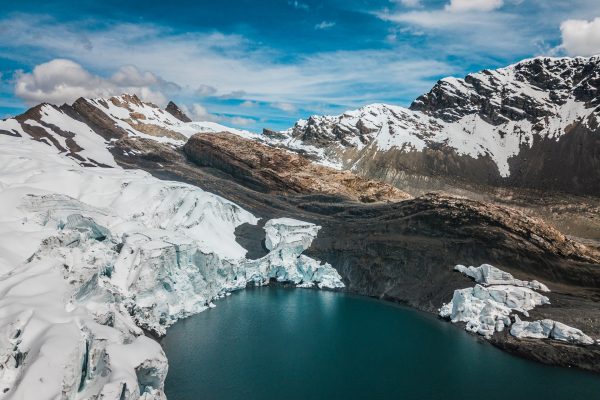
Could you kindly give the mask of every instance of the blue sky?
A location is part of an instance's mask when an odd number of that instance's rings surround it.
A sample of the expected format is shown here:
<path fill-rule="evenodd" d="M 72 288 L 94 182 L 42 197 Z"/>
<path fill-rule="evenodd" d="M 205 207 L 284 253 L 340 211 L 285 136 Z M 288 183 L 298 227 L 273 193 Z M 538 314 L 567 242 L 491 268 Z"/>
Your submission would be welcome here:
<path fill-rule="evenodd" d="M 127 91 L 163 106 L 171 99 L 185 108 L 196 119 L 212 120 L 228 125 L 255 130 L 265 127 L 283 129 L 312 114 L 334 114 L 374 102 L 408 105 L 415 97 L 429 89 L 440 78 L 448 75 L 461 77 L 470 72 L 503 66 L 535 55 L 590 55 L 600 52 L 600 11 L 600 2 L 596 0 L 285 0 L 274 1 L 244 0 L 203 1 L 50 1 L 0 1 L 3 12 L 0 21 L 0 117 L 17 114 L 34 104 L 44 101 L 60 104 L 82 96 L 105 96 Z"/>

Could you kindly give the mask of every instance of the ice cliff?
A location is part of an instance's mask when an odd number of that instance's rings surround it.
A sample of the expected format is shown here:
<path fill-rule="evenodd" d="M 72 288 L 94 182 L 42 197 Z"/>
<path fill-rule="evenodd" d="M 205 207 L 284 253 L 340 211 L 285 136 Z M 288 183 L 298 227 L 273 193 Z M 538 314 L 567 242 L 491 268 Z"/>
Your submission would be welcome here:
<path fill-rule="evenodd" d="M 0 340 L 0 399 L 164 399 L 163 384 L 168 368 L 166 357 L 157 342 L 144 333 L 164 334 L 167 327 L 182 318 L 214 306 L 213 301 L 248 284 L 265 284 L 274 279 L 304 286 L 343 287 L 339 274 L 332 267 L 300 254 L 311 245 L 319 229 L 316 225 L 289 219 L 270 220 L 265 225 L 268 254 L 257 261 L 245 259 L 246 251 L 235 241 L 235 228 L 244 223 L 256 224 L 257 218 L 233 203 L 187 184 L 158 180 L 143 172 L 116 168 L 86 168 L 50 150 L 50 146 L 27 139 L 0 135 Z"/>
<path fill-rule="evenodd" d="M 439 316 L 450 319 L 454 323 L 463 322 L 467 331 L 480 334 L 489 339 L 496 332 L 501 332 L 506 328 L 510 327 L 510 334 L 518 338 L 554 339 L 577 344 L 588 345 L 595 343 L 593 339 L 586 335 L 582 331 L 559 322 L 547 319 L 539 321 L 521 321 L 519 314 L 529 318 L 528 312 L 539 305 L 550 304 L 549 298 L 537 292 L 549 292 L 547 286 L 537 281 L 524 281 L 516 279 L 510 274 L 488 264 L 483 264 L 479 267 L 456 265 L 454 269 L 475 280 L 477 284 L 472 288 L 468 288 L 455 290 L 452 300 L 448 303 L 444 304 L 439 311 Z"/>

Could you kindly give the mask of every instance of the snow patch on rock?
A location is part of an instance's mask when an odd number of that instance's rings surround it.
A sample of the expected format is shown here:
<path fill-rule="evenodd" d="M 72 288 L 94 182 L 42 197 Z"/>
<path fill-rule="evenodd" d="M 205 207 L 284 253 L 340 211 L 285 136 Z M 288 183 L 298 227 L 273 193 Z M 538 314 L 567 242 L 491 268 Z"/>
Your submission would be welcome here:
<path fill-rule="evenodd" d="M 340 159 L 339 153 L 314 150 L 312 144 L 340 149 L 353 148 L 359 152 L 358 158 L 351 160 L 355 166 L 363 156 L 359 153 L 368 146 L 379 151 L 394 149 L 407 153 L 427 149 L 448 148 L 459 154 L 475 158 L 489 157 L 496 165 L 501 178 L 511 176 L 509 160 L 518 155 L 524 148 L 531 147 L 536 139 L 557 140 L 568 132 L 573 125 L 580 124 L 593 128 L 598 125 L 598 114 L 595 104 L 585 96 L 594 98 L 596 89 L 593 83 L 598 77 L 599 57 L 552 59 L 545 57 L 521 62 L 501 69 L 484 71 L 468 75 L 465 79 L 447 78 L 441 79 L 431 92 L 415 100 L 410 109 L 386 104 L 372 104 L 338 115 L 314 116 L 297 121 L 294 127 L 279 133 L 290 138 L 279 141 L 290 148 L 304 150 L 320 158 L 322 163 L 339 164 L 346 161 Z M 493 116 L 485 115 L 494 109 Z"/>

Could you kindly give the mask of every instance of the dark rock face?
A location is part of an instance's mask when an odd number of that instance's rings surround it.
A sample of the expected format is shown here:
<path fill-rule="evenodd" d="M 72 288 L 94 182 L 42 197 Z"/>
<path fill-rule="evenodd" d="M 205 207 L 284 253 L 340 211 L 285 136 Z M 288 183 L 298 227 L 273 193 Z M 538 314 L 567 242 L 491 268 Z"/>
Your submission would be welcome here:
<path fill-rule="evenodd" d="M 56 148 L 58 152 L 63 153 L 77 161 L 81 166 L 108 166 L 94 160 L 81 155 L 83 149 L 76 139 L 76 132 L 80 129 L 82 135 L 98 135 L 106 141 L 106 145 L 110 148 L 110 143 L 117 140 L 125 139 L 132 134 L 136 135 L 143 134 L 163 139 L 176 140 L 182 143 L 186 140 L 185 136 L 171 129 L 173 118 L 155 105 L 142 102 L 137 96 L 126 94 L 105 99 L 90 99 L 80 98 L 71 105 L 65 104 L 59 107 L 49 104 L 41 104 L 30 109 L 24 113 L 11 119 L 12 124 L 7 127 L 16 127 L 11 130 L 0 130 L 0 134 L 20 137 L 23 132 L 32 139 L 47 144 Z M 154 114 L 159 123 L 148 123 L 145 114 L 134 110 L 135 106 L 150 115 Z M 121 118 L 110 114 L 110 105 L 120 108 Z M 161 124 L 162 116 L 169 116 L 170 121 Z"/>
<path fill-rule="evenodd" d="M 600 174 L 591 172 L 598 170 L 600 146 L 600 57 L 585 58 L 538 58 L 521 62 L 505 68 L 470 74 L 463 79 L 443 78 L 427 93 L 417 98 L 406 111 L 398 107 L 375 104 L 337 116 L 315 116 L 299 122 L 285 133 L 297 140 L 325 149 L 346 167 L 366 177 L 381 179 L 394 184 L 408 181 L 399 178 L 410 174 L 422 182 L 441 180 L 462 185 L 533 188 L 584 195 L 600 196 Z M 408 191 L 411 187 L 397 186 Z"/>
<path fill-rule="evenodd" d="M 74 102 L 72 106 L 64 105 L 61 109 L 72 117 L 86 124 L 106 140 L 119 139 L 128 135 L 128 134 L 125 130 L 118 126 L 103 112 L 91 104 L 82 97 Z"/>
<path fill-rule="evenodd" d="M 345 147 L 353 147 L 354 139 L 358 139 L 361 144 L 367 144 L 372 141 L 378 130 L 367 126 L 359 119 L 355 125 L 342 124 L 345 114 L 338 117 L 325 117 L 311 116 L 301 124 L 296 124 L 288 134 L 296 139 L 308 144 L 318 147 L 326 147 L 339 144 Z"/>
<path fill-rule="evenodd" d="M 444 187 L 435 187 L 431 180 L 441 179 L 449 185 L 459 185 L 464 182 L 471 182 L 481 184 L 499 184 L 502 179 L 493 161 L 488 157 L 475 158 L 465 155 L 458 154 L 454 149 L 443 146 L 427 148 L 421 151 L 405 151 L 398 149 L 391 149 L 385 152 L 379 152 L 371 148 L 365 151 L 354 165 L 355 170 L 363 176 L 388 182 L 399 187 L 409 187 L 413 188 L 418 185 L 415 181 L 420 179 L 424 190 L 436 190 Z M 406 180 L 406 176 L 412 176 L 414 179 Z"/>
<path fill-rule="evenodd" d="M 467 115 L 476 113 L 491 124 L 497 125 L 511 120 L 516 121 L 526 119 L 533 122 L 540 118 L 554 114 L 551 106 L 561 106 L 570 98 L 585 103 L 586 107 L 592 107 L 598 104 L 600 91 L 600 58 L 594 57 L 588 59 L 582 58 L 568 59 L 540 58 L 524 61 L 513 66 L 497 70 L 485 70 L 481 72 L 467 75 L 464 80 L 441 80 L 427 93 L 417 98 L 410 106 L 411 110 L 421 111 L 449 122 L 454 122 Z M 534 97 L 535 90 L 548 93 L 549 100 Z M 533 88 L 533 92 L 524 88 Z"/>
<path fill-rule="evenodd" d="M 75 134 L 69 131 L 62 129 L 62 127 L 43 121 L 40 114 L 46 109 L 52 109 L 59 112 L 59 108 L 53 105 L 47 104 L 41 104 L 28 110 L 24 113 L 13 118 L 20 124 L 21 129 L 32 139 L 54 147 L 60 152 L 76 160 L 83 166 L 94 167 L 94 166 L 107 167 L 108 166 L 90 158 L 84 158 L 79 153 L 84 149 L 74 140 Z M 24 123 L 32 120 L 35 124 Z"/>
<path fill-rule="evenodd" d="M 192 120 L 177 106 L 174 102 L 170 101 L 165 109 L 165 110 L 176 118 L 183 122 L 191 122 Z"/>
<path fill-rule="evenodd" d="M 564 135 L 557 140 L 549 138 L 536 137 L 531 147 L 524 145 L 518 156 L 509 160 L 511 175 L 504 184 L 510 186 L 527 187 L 600 196 L 600 142 L 600 130 L 591 130 L 589 126 L 576 121 Z"/>

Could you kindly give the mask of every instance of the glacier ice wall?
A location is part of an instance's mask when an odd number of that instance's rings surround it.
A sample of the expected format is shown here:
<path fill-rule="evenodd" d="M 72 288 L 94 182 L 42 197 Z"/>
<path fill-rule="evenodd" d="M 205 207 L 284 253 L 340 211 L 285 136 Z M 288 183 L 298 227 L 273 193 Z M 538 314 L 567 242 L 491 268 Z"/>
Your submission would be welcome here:
<path fill-rule="evenodd" d="M 246 252 L 235 240 L 235 228 L 244 223 L 256 224 L 257 218 L 233 203 L 189 185 L 158 180 L 140 171 L 81 167 L 73 161 L 50 152 L 44 144 L 20 138 L 5 138 L 0 137 L 0 246 L 0 399 L 89 399 L 164 399 L 163 385 L 168 368 L 166 357 L 157 342 L 147 336 L 147 332 L 161 335 L 177 320 L 214 306 L 213 301 L 248 284 L 268 284 L 270 280 L 290 282 L 300 286 L 343 287 L 339 274 L 331 266 L 302 255 L 317 235 L 319 226 L 301 221 L 282 219 L 268 221 L 265 227 L 269 253 L 258 260 L 245 259 Z"/>

